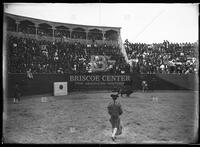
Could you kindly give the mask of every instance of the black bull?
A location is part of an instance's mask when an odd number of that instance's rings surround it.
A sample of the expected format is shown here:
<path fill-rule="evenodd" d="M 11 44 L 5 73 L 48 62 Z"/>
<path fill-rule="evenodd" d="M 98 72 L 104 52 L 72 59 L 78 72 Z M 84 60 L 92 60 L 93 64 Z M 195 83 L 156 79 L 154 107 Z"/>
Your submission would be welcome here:
<path fill-rule="evenodd" d="M 137 91 L 130 86 L 123 86 L 125 87 L 116 88 L 112 91 L 115 92 L 116 92 L 122 96 L 125 95 L 128 97 L 134 92 Z"/>

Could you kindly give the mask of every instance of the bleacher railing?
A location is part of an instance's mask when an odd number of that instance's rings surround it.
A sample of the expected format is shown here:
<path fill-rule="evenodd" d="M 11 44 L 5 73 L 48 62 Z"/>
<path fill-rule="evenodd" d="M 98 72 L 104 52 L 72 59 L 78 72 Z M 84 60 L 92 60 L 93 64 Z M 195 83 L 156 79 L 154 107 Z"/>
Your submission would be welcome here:
<path fill-rule="evenodd" d="M 114 46 L 118 47 L 119 46 L 118 41 L 106 40 L 96 40 L 93 42 L 92 40 L 80 39 L 69 38 L 59 37 L 58 37 L 42 36 L 38 34 L 39 35 L 30 34 L 26 34 L 21 32 L 17 32 L 7 31 L 7 34 L 12 36 L 26 38 L 41 40 L 54 41 L 70 42 L 73 43 L 78 42 L 82 44 L 94 44 L 101 45 L 105 44 Z"/>

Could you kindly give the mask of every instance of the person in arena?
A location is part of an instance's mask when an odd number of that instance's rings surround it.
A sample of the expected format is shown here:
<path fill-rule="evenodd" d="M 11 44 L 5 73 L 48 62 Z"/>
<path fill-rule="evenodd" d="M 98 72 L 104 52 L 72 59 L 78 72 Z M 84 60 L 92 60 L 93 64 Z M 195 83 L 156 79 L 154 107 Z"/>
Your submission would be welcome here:
<path fill-rule="evenodd" d="M 109 103 L 108 107 L 107 107 L 109 115 L 111 116 L 110 121 L 110 122 L 112 126 L 112 135 L 111 137 L 114 142 L 116 138 L 116 135 L 118 135 L 122 134 L 122 126 L 120 122 L 120 118 L 119 116 L 123 113 L 122 108 L 120 103 L 116 101 L 119 96 L 117 95 L 119 94 L 111 94 L 111 96 L 113 100 L 113 101 Z"/>
<path fill-rule="evenodd" d="M 142 81 L 142 91 L 144 92 L 148 90 L 148 85 L 146 81 L 144 81 L 146 80 Z"/>
<path fill-rule="evenodd" d="M 14 103 L 18 103 L 20 100 L 21 92 L 19 86 L 19 84 L 17 83 L 15 84 L 14 95 Z"/>
<path fill-rule="evenodd" d="M 27 71 L 27 78 L 31 80 L 33 79 L 33 75 L 32 74 L 31 69 L 30 67 Z"/>

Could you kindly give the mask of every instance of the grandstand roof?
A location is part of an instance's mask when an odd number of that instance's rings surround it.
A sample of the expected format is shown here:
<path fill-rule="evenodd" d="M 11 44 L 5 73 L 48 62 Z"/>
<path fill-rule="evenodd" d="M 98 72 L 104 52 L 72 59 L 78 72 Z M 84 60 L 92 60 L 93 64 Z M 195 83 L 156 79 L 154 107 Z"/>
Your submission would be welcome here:
<path fill-rule="evenodd" d="M 114 30 L 118 32 L 120 32 L 121 27 L 117 27 L 101 26 L 97 26 L 77 24 L 66 23 L 60 22 L 49 21 L 35 18 L 28 17 L 16 15 L 8 13 L 4 13 L 6 17 L 7 16 L 10 17 L 16 20 L 17 21 L 28 20 L 36 24 L 44 23 L 48 23 L 49 24 L 53 27 L 55 27 L 59 25 L 66 26 L 70 27 L 71 28 L 81 27 L 87 29 L 95 29 L 93 28 L 99 29 L 105 31 L 110 30 Z"/>

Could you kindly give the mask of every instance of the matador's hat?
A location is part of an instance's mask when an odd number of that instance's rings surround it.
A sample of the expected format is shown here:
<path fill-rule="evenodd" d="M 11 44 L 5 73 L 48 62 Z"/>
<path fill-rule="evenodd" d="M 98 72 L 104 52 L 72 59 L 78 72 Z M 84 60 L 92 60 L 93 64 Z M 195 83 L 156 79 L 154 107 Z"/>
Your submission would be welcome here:
<path fill-rule="evenodd" d="M 115 100 L 119 97 L 118 94 L 111 94 L 110 96 Z"/>

